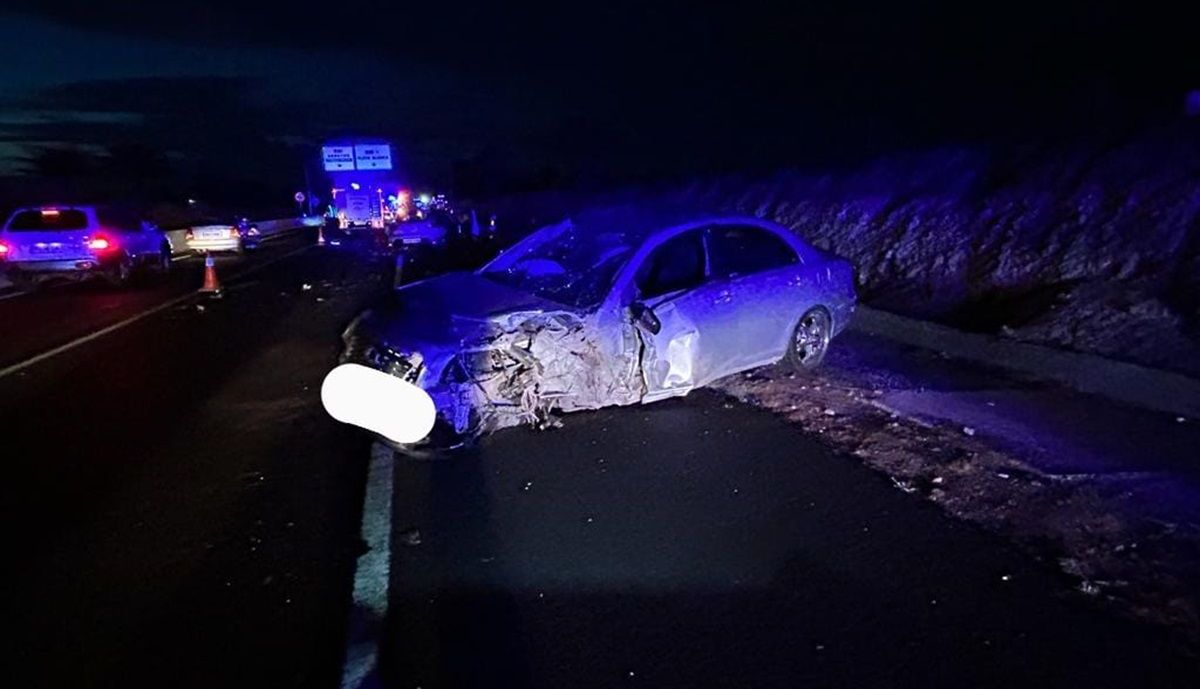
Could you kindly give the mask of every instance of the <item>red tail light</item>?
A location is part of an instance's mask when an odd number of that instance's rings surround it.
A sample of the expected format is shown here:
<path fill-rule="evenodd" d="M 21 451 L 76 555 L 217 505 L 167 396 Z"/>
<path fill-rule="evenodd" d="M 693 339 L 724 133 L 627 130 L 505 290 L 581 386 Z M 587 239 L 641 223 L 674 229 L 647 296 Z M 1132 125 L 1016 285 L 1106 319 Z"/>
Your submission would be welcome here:
<path fill-rule="evenodd" d="M 10 247 L 4 242 L 0 241 L 0 261 L 7 257 L 10 251 Z"/>
<path fill-rule="evenodd" d="M 101 234 L 97 234 L 88 241 L 88 249 L 97 252 L 105 252 L 116 248 L 116 243 L 108 237 Z"/>
<path fill-rule="evenodd" d="M 190 228 L 186 230 L 185 235 L 185 240 L 193 240 L 194 238 L 194 233 L 193 229 Z"/>
<path fill-rule="evenodd" d="M 229 227 L 230 236 L 236 238 L 240 238 L 241 234 L 240 230 L 234 226 Z"/>

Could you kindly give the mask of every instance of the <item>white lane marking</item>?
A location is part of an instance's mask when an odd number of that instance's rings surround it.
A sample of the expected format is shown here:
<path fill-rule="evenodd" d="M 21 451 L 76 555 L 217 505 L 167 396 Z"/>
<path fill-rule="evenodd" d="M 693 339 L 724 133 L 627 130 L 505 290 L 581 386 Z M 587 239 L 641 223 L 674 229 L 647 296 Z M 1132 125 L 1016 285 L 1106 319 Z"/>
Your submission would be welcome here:
<path fill-rule="evenodd" d="M 367 551 L 358 557 L 354 574 L 353 604 L 348 625 L 346 649 L 341 684 L 342 689 L 359 689 L 368 685 L 373 686 L 379 660 L 379 639 L 387 617 L 390 578 L 394 453 L 380 442 L 372 446 L 365 492 L 360 536 L 367 546 Z"/>
<path fill-rule="evenodd" d="M 177 305 L 195 296 L 196 292 L 190 292 L 114 324 L 44 352 L 0 370 L 0 379 L 23 370 L 29 367 L 132 324 L 152 315 Z"/>
<path fill-rule="evenodd" d="M 150 316 L 178 305 L 202 293 L 197 289 L 158 305 L 113 324 L 41 353 L 0 370 L 0 378 L 6 377 L 41 362 L 73 349 L 142 320 Z M 313 245 L 305 245 L 293 251 L 281 255 L 263 263 L 255 265 L 229 278 L 230 283 L 308 249 Z"/>
<path fill-rule="evenodd" d="M 0 295 L 0 301 L 7 299 L 13 298 L 27 294 L 27 292 L 23 291 L 14 291 L 8 294 Z"/>

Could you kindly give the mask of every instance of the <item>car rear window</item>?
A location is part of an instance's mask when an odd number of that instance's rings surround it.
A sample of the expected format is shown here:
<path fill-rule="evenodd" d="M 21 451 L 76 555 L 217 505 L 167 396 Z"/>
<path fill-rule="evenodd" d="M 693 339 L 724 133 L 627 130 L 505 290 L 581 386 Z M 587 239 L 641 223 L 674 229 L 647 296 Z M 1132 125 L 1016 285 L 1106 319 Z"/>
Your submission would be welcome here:
<path fill-rule="evenodd" d="M 9 231 L 64 231 L 85 229 L 89 226 L 86 214 L 82 210 L 65 209 L 61 210 L 30 210 L 17 212 L 11 220 L 8 227 Z"/>

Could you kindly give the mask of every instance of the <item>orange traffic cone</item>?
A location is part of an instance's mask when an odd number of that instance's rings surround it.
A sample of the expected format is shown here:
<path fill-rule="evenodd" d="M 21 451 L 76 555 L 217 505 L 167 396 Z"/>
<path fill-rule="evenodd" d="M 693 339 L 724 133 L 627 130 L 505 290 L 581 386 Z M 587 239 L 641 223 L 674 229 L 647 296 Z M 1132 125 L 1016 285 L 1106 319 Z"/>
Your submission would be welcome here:
<path fill-rule="evenodd" d="M 205 264 L 204 281 L 200 291 L 206 293 L 219 293 L 221 290 L 220 284 L 216 274 L 213 257 L 208 253 L 205 254 Z"/>
<path fill-rule="evenodd" d="M 323 230 L 323 225 L 318 227 L 318 233 L 317 246 L 326 246 L 326 241 L 324 237 Z"/>

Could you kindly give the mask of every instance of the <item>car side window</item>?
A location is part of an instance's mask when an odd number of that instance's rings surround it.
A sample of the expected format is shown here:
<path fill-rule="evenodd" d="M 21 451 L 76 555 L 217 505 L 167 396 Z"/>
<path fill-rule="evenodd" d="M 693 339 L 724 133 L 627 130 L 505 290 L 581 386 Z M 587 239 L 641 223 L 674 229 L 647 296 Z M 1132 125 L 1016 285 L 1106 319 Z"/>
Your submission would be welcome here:
<path fill-rule="evenodd" d="M 711 270 L 713 277 L 726 278 L 752 274 L 797 263 L 799 259 L 794 249 L 781 238 L 771 231 L 751 225 L 717 225 L 708 230 Z"/>
<path fill-rule="evenodd" d="M 635 279 L 641 298 L 646 299 L 698 286 L 705 281 L 705 252 L 702 231 L 694 230 L 677 235 L 659 246 L 650 254 L 639 269 Z"/>

